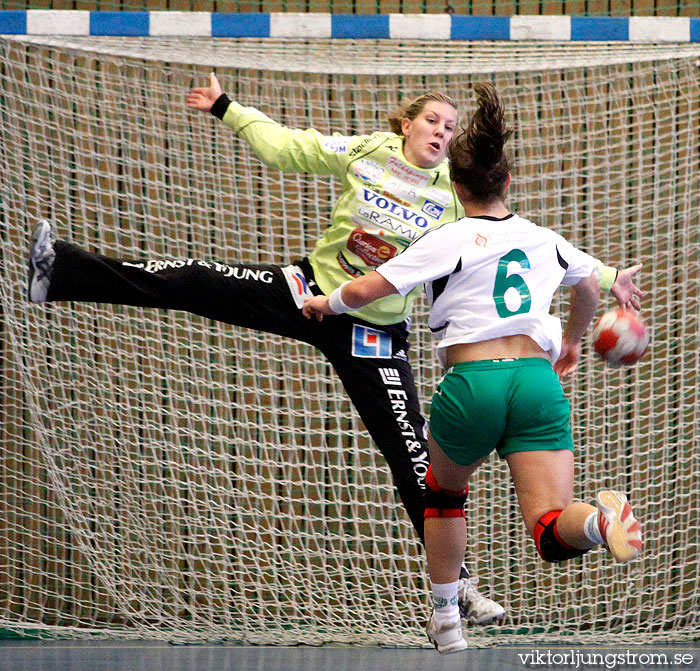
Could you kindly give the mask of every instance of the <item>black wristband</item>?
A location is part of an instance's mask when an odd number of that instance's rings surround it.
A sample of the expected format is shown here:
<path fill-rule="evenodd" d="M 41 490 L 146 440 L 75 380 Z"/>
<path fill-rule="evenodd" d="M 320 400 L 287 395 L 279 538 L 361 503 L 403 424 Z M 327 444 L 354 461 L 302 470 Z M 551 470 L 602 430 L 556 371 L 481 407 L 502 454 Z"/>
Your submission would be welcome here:
<path fill-rule="evenodd" d="M 211 111 L 210 109 L 211 114 L 221 120 L 222 120 L 225 113 L 231 101 L 225 93 L 222 93 L 217 99 L 212 106 Z"/>

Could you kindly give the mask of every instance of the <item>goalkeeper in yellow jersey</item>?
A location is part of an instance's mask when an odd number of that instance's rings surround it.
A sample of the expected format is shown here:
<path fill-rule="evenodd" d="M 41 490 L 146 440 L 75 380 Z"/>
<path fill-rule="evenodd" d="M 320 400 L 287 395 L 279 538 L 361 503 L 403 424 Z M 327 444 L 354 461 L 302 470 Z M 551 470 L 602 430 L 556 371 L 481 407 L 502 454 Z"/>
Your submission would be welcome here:
<path fill-rule="evenodd" d="M 604 544 L 619 563 L 634 560 L 642 548 L 641 529 L 624 494 L 611 490 L 599 492 L 595 506 L 573 500 L 574 464 L 569 405 L 556 375 L 566 376 L 575 369 L 581 357 L 581 340 L 596 311 L 602 264 L 555 233 L 509 211 L 504 203 L 510 180 L 510 165 L 503 148 L 511 133 L 505 125 L 502 105 L 492 85 L 476 85 L 479 106 L 467 128 L 454 139 L 449 149 L 450 171 L 466 217 L 428 231 L 404 252 L 363 277 L 347 282 L 329 295 L 308 298 L 302 311 L 308 317 L 323 320 L 323 315 L 344 314 L 388 296 L 403 296 L 424 283 L 430 307 L 429 326 L 437 341 L 437 355 L 446 372 L 433 397 L 428 444 L 431 461 L 425 488 L 425 542 L 435 607 L 427 629 L 428 636 L 442 654 L 466 649 L 458 609 L 458 578 L 467 540 L 463 516 L 469 478 L 494 450 L 508 463 L 524 522 L 542 559 L 556 563 L 582 555 L 597 545 Z M 549 313 L 553 297 L 560 285 L 572 287 L 572 302 L 563 335 L 559 319 Z"/>
<path fill-rule="evenodd" d="M 348 279 L 365 276 L 382 263 L 400 253 L 429 228 L 464 217 L 450 178 L 445 154 L 459 119 L 454 101 L 442 93 L 428 93 L 404 105 L 389 118 L 392 131 L 350 136 L 322 134 L 313 129 L 287 129 L 261 112 L 229 100 L 212 73 L 208 87 L 195 89 L 187 95 L 188 107 L 217 116 L 269 166 L 286 171 L 333 175 L 341 180 L 342 192 L 332 211 L 325 233 L 307 258 L 295 260 L 286 266 L 191 259 L 115 259 L 88 252 L 59 239 L 54 243 L 50 224 L 44 221 L 36 228 L 31 256 L 29 291 L 31 301 L 84 301 L 183 310 L 223 322 L 293 338 L 314 345 L 328 358 L 379 450 L 387 460 L 397 491 L 421 541 L 423 541 L 423 491 L 429 462 L 424 422 L 409 360 L 408 336 L 415 290 L 404 296 L 393 295 L 338 319 L 319 323 L 305 319 L 301 311 L 305 297 L 329 294 Z M 503 619 L 505 612 L 500 605 L 480 594 L 462 566 L 459 600 L 462 616 L 482 625 Z M 634 268 L 621 272 L 615 282 L 615 270 L 608 269 L 610 283 L 621 304 L 635 303 Z"/>

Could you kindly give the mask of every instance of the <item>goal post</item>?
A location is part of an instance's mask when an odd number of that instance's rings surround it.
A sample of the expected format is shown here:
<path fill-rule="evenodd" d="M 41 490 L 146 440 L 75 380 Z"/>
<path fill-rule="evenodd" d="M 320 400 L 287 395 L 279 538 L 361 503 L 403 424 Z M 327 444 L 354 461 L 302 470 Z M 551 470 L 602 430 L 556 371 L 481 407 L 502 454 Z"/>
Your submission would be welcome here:
<path fill-rule="evenodd" d="M 183 99 L 190 87 L 204 85 L 213 68 L 228 95 L 289 126 L 349 134 L 389 127 L 384 118 L 402 99 L 435 88 L 457 99 L 463 119 L 473 110 L 473 82 L 494 81 L 516 132 L 511 142 L 515 168 L 508 206 L 614 266 L 642 262 L 643 315 L 652 330 L 648 355 L 631 370 L 605 369 L 586 342 L 580 370 L 564 386 L 571 404 L 577 464 L 576 496 L 588 500 L 603 487 L 627 491 L 646 534 L 643 558 L 625 567 L 615 566 L 601 549 L 559 567 L 542 563 L 525 534 L 506 468 L 495 456 L 477 472 L 467 504 L 468 562 L 483 592 L 505 604 L 507 625 L 469 630 L 474 645 L 682 640 L 697 639 L 700 491 L 698 365 L 700 246 L 700 45 L 336 41 L 0 36 L 0 369 L 0 629 L 9 635 L 93 636 L 286 643 L 421 644 L 430 601 L 423 554 L 383 461 L 325 359 L 307 345 L 177 312 L 77 303 L 30 305 L 25 297 L 28 236 L 38 218 L 51 218 L 59 237 L 111 256 L 284 263 L 304 257 L 324 230 L 339 185 L 327 177 L 285 174 L 267 168 L 216 118 L 187 110 Z M 416 307 L 411 354 L 425 411 L 441 373 L 433 357 L 424 301 Z"/>

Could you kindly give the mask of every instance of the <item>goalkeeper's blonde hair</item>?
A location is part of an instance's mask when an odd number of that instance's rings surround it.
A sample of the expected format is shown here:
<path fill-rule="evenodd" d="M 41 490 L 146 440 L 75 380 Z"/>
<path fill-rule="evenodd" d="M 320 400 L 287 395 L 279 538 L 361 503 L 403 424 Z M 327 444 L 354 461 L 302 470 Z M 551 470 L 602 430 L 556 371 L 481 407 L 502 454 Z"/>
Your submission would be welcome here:
<path fill-rule="evenodd" d="M 404 135 L 401 126 L 403 118 L 411 120 L 415 119 L 421 112 L 427 103 L 434 101 L 449 104 L 458 112 L 457 103 L 450 97 L 442 92 L 434 91 L 430 91 L 416 98 L 406 101 L 399 107 L 389 114 L 387 118 L 389 122 L 391 130 L 398 135 Z"/>

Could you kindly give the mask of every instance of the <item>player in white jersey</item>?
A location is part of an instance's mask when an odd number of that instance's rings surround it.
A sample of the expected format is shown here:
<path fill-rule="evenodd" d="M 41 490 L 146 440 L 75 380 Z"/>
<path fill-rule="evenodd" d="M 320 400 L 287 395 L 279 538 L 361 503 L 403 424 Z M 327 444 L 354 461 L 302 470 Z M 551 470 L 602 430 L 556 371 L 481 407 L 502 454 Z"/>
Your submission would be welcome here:
<path fill-rule="evenodd" d="M 474 343 L 505 336 L 526 334 L 556 361 L 561 347 L 561 327 L 559 319 L 549 314 L 553 295 L 560 284 L 573 285 L 603 267 L 602 263 L 574 247 L 558 234 L 511 213 L 501 218 L 475 216 L 433 229 L 393 262 L 380 267 L 378 272 L 403 295 L 417 285 L 424 284 L 430 305 L 429 327 L 438 340 L 437 356 L 444 366 L 447 347 L 460 343 Z"/>
<path fill-rule="evenodd" d="M 453 141 L 449 151 L 451 177 L 467 217 L 431 230 L 400 254 L 367 275 L 340 286 L 329 296 L 308 298 L 302 311 L 308 317 L 340 314 L 394 293 L 403 295 L 424 282 L 431 307 L 429 325 L 438 340 L 437 353 L 447 370 L 433 397 L 428 444 L 431 463 L 425 482 L 425 538 L 434 607 L 426 633 L 441 654 L 465 649 L 457 607 L 457 578 L 467 539 L 463 518 L 470 476 L 494 449 L 508 463 L 525 525 L 544 561 L 558 562 L 580 556 L 597 545 L 605 545 L 619 563 L 631 561 L 641 552 L 641 529 L 624 494 L 612 491 L 599 492 L 595 506 L 573 500 L 573 444 L 569 419 L 570 407 L 558 379 L 569 374 L 579 365 L 582 338 L 596 311 L 602 263 L 571 245 L 563 237 L 509 212 L 504 203 L 510 180 L 510 164 L 503 148 L 511 133 L 505 126 L 502 105 L 492 85 L 475 85 L 479 105 L 469 125 Z M 572 287 L 570 310 L 563 334 L 559 319 L 549 314 L 552 297 L 561 284 Z M 635 303 L 642 293 L 634 287 Z"/>

